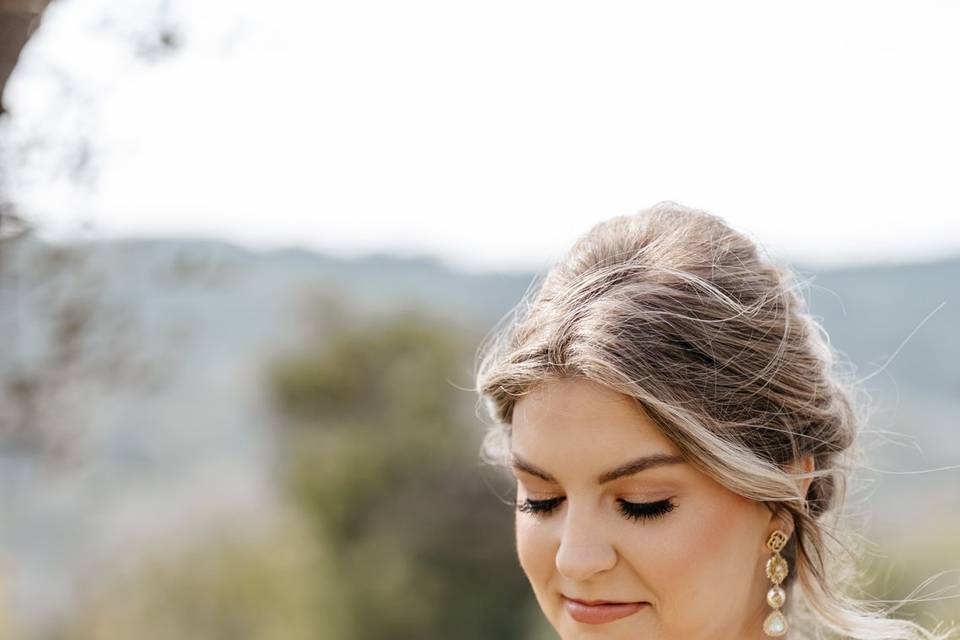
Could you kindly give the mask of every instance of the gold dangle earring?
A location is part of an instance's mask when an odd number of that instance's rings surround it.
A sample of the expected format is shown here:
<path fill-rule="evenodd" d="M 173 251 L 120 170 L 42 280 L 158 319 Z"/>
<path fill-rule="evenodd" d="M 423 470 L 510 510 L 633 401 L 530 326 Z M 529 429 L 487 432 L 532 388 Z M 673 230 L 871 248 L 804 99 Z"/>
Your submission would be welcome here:
<path fill-rule="evenodd" d="M 785 590 L 779 585 L 786 577 L 788 573 L 788 563 L 779 553 L 788 540 L 786 534 L 779 530 L 774 530 L 768 539 L 767 546 L 773 553 L 766 563 L 766 575 L 773 583 L 766 596 L 767 602 L 773 609 L 766 618 L 763 624 L 763 630 L 767 636 L 776 637 L 784 635 L 788 629 L 787 619 L 779 609 L 784 604 L 786 597 Z"/>

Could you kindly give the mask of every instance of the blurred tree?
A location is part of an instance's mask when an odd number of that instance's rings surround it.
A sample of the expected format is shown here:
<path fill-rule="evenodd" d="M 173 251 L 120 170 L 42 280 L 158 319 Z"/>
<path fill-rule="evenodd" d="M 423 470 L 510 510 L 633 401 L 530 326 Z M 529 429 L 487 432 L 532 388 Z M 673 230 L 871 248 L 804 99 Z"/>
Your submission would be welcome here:
<path fill-rule="evenodd" d="M 23 48 L 39 26 L 42 14 L 51 0 L 0 0 L 0 120 L 6 112 L 3 96 L 8 81 L 18 61 Z M 18 235 L 26 225 L 22 217 L 16 214 L 7 194 L 9 177 L 9 167 L 0 165 L 0 239 L 12 237 Z"/>
<path fill-rule="evenodd" d="M 213 529 L 180 545 L 145 554 L 143 558 L 126 569 L 115 567 L 109 576 L 91 576 L 89 593 L 74 617 L 64 622 L 48 640 L 297 640 L 345 637 L 337 616 L 318 617 L 318 603 L 328 597 L 316 576 L 325 574 L 327 558 L 323 558 L 299 518 L 288 514 L 274 517 L 257 530 Z"/>
<path fill-rule="evenodd" d="M 479 431 L 474 429 L 474 398 L 458 391 L 452 380 L 470 372 L 470 348 L 477 340 L 449 323 L 409 310 L 361 320 L 345 312 L 337 297 L 329 297 L 313 310 L 323 325 L 318 341 L 268 363 L 267 374 L 283 422 L 277 468 L 280 481 L 289 489 L 293 511 L 265 515 L 260 536 L 230 531 L 189 540 L 179 551 L 168 550 L 111 577 L 91 576 L 89 597 L 51 640 L 189 640 L 414 639 L 550 638 L 515 558 L 511 513 L 478 473 Z"/>
<path fill-rule="evenodd" d="M 0 0 L 0 115 L 4 114 L 3 92 L 7 82 L 19 58 L 20 53 L 31 36 L 39 26 L 41 17 L 50 0 Z"/>
<path fill-rule="evenodd" d="M 515 557 L 511 514 L 478 473 L 479 430 L 474 428 L 474 395 L 460 392 L 452 380 L 469 376 L 474 336 L 448 322 L 409 308 L 362 320 L 328 308 L 324 316 L 324 339 L 274 363 L 269 372 L 276 403 L 288 423 L 280 466 L 296 500 L 302 505 L 334 560 L 330 575 L 348 621 L 348 639 L 453 638 L 460 640 L 521 637 L 532 599 Z"/>
<path fill-rule="evenodd" d="M 19 215 L 35 221 L 40 213 L 16 205 L 15 193 L 34 188 L 69 187 L 73 192 L 71 209 L 68 213 L 77 221 L 79 231 L 94 227 L 93 210 L 85 211 L 83 193 L 95 192 L 99 175 L 99 161 L 110 152 L 101 132 L 101 106 L 121 78 L 109 73 L 81 75 L 69 56 L 51 55 L 47 52 L 35 54 L 43 61 L 42 71 L 33 63 L 34 76 L 43 79 L 56 96 L 39 106 L 34 105 L 29 113 L 7 114 L 16 118 L 16 127 L 6 123 L 0 132 L 0 236 L 4 235 L 4 228 Z M 96 38 L 117 43 L 126 60 L 147 66 L 168 60 L 182 50 L 185 38 L 182 24 L 170 0 L 138 0 L 106 6 L 96 28 Z M 0 96 L 28 40 L 39 27 L 51 0 L 0 0 Z M 0 99 L 0 117 L 3 113 L 3 103 Z"/>
<path fill-rule="evenodd" d="M 156 390 L 163 381 L 165 360 L 143 340 L 137 309 L 110 296 L 108 265 L 97 263 L 83 246 L 57 246 L 38 241 L 28 228 L 12 237 L 0 237 L 0 333 L 4 337 L 0 357 L 0 443 L 0 454 L 38 462 L 50 469 L 61 467 L 68 458 L 81 462 L 79 443 L 105 394 L 122 389 Z"/>
<path fill-rule="evenodd" d="M 61 461 L 81 433 L 79 408 L 91 405 L 90 387 L 99 382 L 111 387 L 123 382 L 154 385 L 159 381 L 156 357 L 144 359 L 140 337 L 133 332 L 136 309 L 107 302 L 108 273 L 92 264 L 85 246 L 49 245 L 37 240 L 32 213 L 20 211 L 10 196 L 12 168 L 22 166 L 29 155 L 42 147 L 58 148 L 63 157 L 43 180 L 50 181 L 61 171 L 72 181 L 92 180 L 90 127 L 71 127 L 65 132 L 50 128 L 30 136 L 22 145 L 9 139 L 9 130 L 4 127 L 0 160 L 0 401 L 5 409 L 0 415 L 0 452 Z M 50 0 L 0 0 L 0 116 L 4 116 L 2 94 L 26 44 L 39 27 Z M 106 26 L 130 45 L 131 55 L 152 63 L 178 50 L 183 39 L 168 0 L 156 0 L 155 10 L 130 32 L 113 23 Z M 58 73 L 64 99 L 51 105 L 51 114 L 44 122 L 58 122 L 66 110 L 90 100 L 66 73 Z"/>

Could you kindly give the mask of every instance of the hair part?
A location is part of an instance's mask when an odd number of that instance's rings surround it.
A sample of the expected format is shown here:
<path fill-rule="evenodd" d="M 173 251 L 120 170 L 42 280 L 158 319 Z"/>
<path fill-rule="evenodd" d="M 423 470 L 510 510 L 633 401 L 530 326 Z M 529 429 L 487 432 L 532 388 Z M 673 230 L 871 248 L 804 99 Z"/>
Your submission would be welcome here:
<path fill-rule="evenodd" d="M 520 301 L 479 345 L 475 387 L 494 425 L 485 434 L 480 453 L 484 463 L 509 466 L 509 437 L 516 401 L 550 379 L 585 378 L 631 397 L 693 465 L 729 489 L 789 517 L 795 529 L 782 552 L 792 568 L 783 584 L 789 595 L 783 610 L 792 613 L 792 633 L 821 637 L 824 632 L 871 640 L 942 640 L 953 637 L 953 630 L 939 634 L 846 595 L 845 588 L 859 579 L 856 535 L 840 525 L 851 472 L 864 459 L 858 436 L 866 417 L 857 401 L 854 380 L 844 378 L 825 332 L 810 314 L 791 269 L 760 253 L 760 246 L 715 215 L 665 201 L 633 215 L 620 215 L 594 225 L 541 279 L 536 278 Z M 795 462 L 812 455 L 814 470 L 795 472 Z M 798 480 L 811 479 L 806 495 L 800 495 Z"/>

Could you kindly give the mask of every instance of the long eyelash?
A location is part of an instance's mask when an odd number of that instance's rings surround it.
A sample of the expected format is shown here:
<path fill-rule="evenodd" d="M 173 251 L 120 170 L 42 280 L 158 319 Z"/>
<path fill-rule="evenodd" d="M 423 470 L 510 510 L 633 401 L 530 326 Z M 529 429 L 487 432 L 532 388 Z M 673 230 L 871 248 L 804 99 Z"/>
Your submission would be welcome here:
<path fill-rule="evenodd" d="M 661 518 L 674 509 L 676 506 L 671 500 L 667 499 L 655 502 L 645 503 L 632 503 L 618 498 L 621 513 L 626 517 L 634 520 L 643 519 L 652 519 Z"/>
<path fill-rule="evenodd" d="M 662 518 L 677 506 L 669 499 L 647 503 L 634 503 L 618 498 L 621 513 L 627 518 L 633 520 Z M 524 513 L 529 513 L 538 517 L 544 517 L 553 511 L 565 498 L 559 497 L 543 500 L 532 500 L 528 499 L 517 505 L 517 510 Z"/>
<path fill-rule="evenodd" d="M 545 500 L 532 500 L 528 499 L 517 505 L 517 510 L 524 513 L 529 513 L 533 515 L 542 517 L 550 513 L 564 498 L 553 498 Z"/>

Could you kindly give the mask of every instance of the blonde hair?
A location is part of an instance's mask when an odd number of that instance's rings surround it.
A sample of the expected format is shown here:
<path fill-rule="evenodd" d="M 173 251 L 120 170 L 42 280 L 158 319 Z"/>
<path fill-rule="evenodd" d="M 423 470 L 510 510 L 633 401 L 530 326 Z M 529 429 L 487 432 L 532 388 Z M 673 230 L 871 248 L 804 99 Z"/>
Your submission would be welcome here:
<path fill-rule="evenodd" d="M 666 201 L 635 214 L 618 216 L 594 225 L 542 278 L 479 346 L 475 388 L 494 423 L 484 437 L 480 455 L 486 463 L 508 466 L 510 425 L 516 400 L 550 378 L 583 377 L 633 398 L 696 467 L 731 490 L 792 518 L 795 529 L 782 553 L 792 568 L 783 584 L 789 596 L 783 610 L 791 619 L 792 636 L 823 637 L 823 633 L 870 640 L 954 638 L 952 629 L 939 635 L 843 592 L 858 579 L 855 535 L 840 524 L 850 474 L 863 457 L 857 438 L 865 417 L 855 397 L 856 386 L 835 367 L 838 363 L 825 332 L 809 313 L 790 269 L 761 254 L 759 246 L 716 216 Z M 794 473 L 793 464 L 809 453 L 814 459 L 814 471 Z M 806 495 L 800 495 L 798 479 L 812 478 Z"/>

